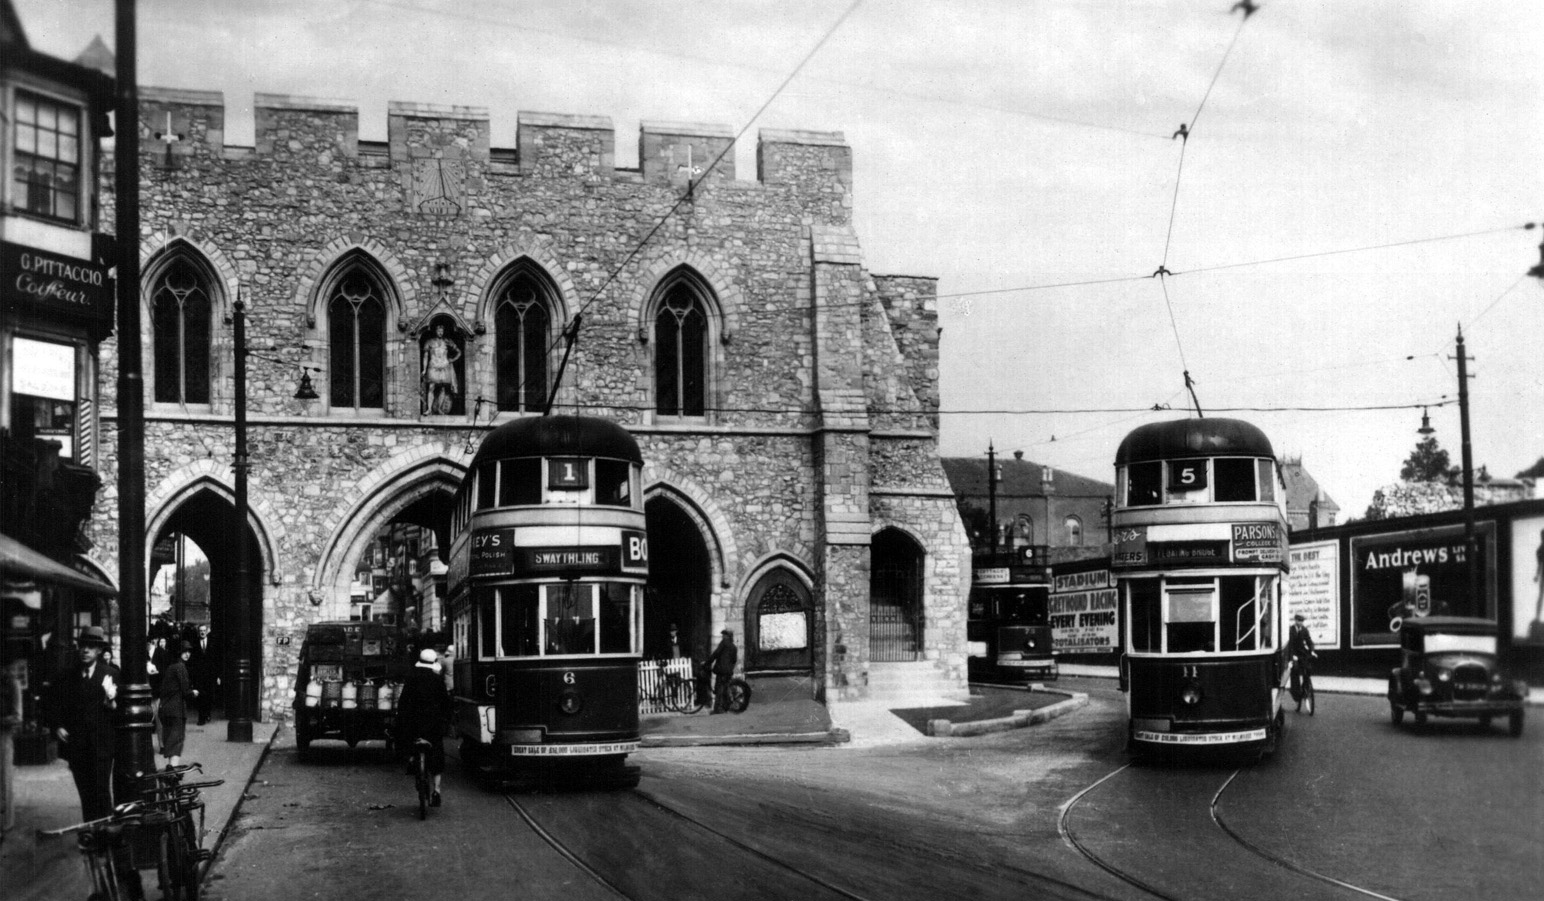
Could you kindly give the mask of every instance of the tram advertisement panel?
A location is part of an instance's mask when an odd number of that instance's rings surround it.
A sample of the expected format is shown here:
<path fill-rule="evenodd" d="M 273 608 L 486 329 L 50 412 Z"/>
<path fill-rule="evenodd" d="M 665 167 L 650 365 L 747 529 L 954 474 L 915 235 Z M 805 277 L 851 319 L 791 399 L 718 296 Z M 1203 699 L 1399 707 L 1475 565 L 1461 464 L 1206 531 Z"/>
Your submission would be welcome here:
<path fill-rule="evenodd" d="M 1339 543 L 1333 540 L 1295 545 L 1290 548 L 1290 568 L 1285 578 L 1283 594 L 1285 619 L 1289 622 L 1294 615 L 1301 614 L 1317 648 L 1335 649 L 1340 647 L 1340 572 Z"/>
<path fill-rule="evenodd" d="M 1475 527 L 1483 596 L 1471 599 L 1464 527 L 1459 525 L 1350 538 L 1353 646 L 1370 647 L 1397 644 L 1397 630 L 1406 618 L 1433 615 L 1451 615 L 1495 619 L 1494 586 L 1494 522 L 1484 522 Z"/>
<path fill-rule="evenodd" d="M 1119 648 L 1118 629 L 1118 595 L 1112 574 L 1107 570 L 1056 575 L 1049 601 L 1049 621 L 1053 631 L 1053 646 L 1057 654 L 1113 652 Z"/>

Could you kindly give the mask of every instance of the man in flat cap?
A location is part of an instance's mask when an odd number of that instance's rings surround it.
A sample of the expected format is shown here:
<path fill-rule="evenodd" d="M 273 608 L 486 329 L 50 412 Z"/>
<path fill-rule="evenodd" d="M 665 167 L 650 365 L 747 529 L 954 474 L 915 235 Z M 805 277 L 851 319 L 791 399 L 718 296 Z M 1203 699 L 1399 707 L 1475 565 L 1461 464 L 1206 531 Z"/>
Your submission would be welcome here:
<path fill-rule="evenodd" d="M 738 652 L 734 640 L 733 630 L 725 629 L 721 633 L 721 641 L 709 657 L 707 663 L 713 675 L 714 704 L 711 712 L 715 714 L 727 711 L 729 707 L 728 687 L 737 665 Z"/>

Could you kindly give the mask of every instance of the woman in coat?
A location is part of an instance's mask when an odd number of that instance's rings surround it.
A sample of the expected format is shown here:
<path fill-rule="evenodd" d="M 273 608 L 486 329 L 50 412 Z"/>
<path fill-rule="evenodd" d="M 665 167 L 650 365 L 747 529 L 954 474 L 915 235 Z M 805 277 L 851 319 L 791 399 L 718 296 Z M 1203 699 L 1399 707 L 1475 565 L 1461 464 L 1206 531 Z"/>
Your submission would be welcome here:
<path fill-rule="evenodd" d="M 164 670 L 157 690 L 159 729 L 162 756 L 167 757 L 167 766 L 172 767 L 179 765 L 185 741 L 187 712 L 190 697 L 195 695 L 187 664 L 191 654 L 191 648 L 174 638 L 170 649 L 172 662 Z"/>

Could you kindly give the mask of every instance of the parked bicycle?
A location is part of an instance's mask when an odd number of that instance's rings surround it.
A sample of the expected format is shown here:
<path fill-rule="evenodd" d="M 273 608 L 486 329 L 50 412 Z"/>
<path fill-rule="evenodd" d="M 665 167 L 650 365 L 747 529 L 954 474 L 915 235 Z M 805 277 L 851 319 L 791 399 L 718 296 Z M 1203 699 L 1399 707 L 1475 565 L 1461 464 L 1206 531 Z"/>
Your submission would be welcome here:
<path fill-rule="evenodd" d="M 741 677 L 736 676 L 731 678 L 726 688 L 728 712 L 743 713 L 748 707 L 751 700 L 752 690 L 747 680 Z M 697 677 L 694 698 L 696 705 L 691 712 L 695 712 L 712 703 L 711 672 L 707 662 L 696 664 Z"/>

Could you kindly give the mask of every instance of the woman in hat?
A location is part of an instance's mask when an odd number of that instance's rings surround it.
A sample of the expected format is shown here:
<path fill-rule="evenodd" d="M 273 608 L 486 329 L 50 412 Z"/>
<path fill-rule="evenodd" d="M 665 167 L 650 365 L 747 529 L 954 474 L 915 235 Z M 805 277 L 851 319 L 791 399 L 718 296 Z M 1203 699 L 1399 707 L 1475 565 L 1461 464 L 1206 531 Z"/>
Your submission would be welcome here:
<path fill-rule="evenodd" d="M 187 713 L 189 698 L 195 694 L 187 665 L 192 650 L 179 639 L 173 639 L 168 649 L 172 660 L 163 673 L 157 690 L 159 731 L 161 749 L 160 754 L 165 757 L 169 768 L 179 765 L 185 742 Z"/>
<path fill-rule="evenodd" d="M 396 738 L 398 750 L 409 755 L 416 740 L 422 738 L 430 743 L 426 764 L 432 780 L 431 806 L 441 806 L 441 778 L 445 765 L 443 741 L 450 719 L 452 704 L 439 670 L 437 651 L 426 647 L 420 652 L 418 661 L 407 677 L 396 703 Z"/>

